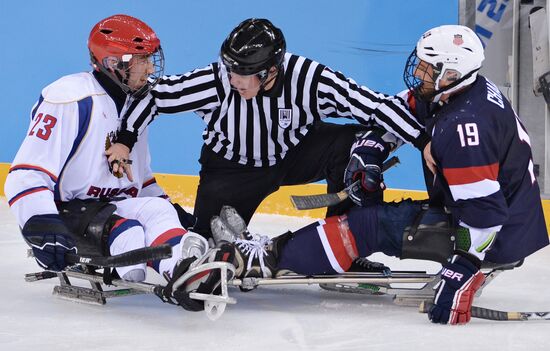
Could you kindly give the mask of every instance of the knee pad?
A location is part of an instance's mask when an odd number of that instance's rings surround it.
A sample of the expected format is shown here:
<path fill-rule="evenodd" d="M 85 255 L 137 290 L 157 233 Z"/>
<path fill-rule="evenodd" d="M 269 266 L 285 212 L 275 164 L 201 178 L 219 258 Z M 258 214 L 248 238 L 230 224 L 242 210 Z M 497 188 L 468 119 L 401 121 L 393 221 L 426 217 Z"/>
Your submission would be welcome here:
<path fill-rule="evenodd" d="M 162 198 L 157 198 L 153 197 L 148 199 L 145 205 L 141 207 L 140 212 L 139 219 L 144 225 L 148 223 L 150 226 L 155 224 L 169 222 L 169 227 L 174 227 L 181 226 L 179 219 L 177 210 L 174 207 L 170 202 Z"/>
<path fill-rule="evenodd" d="M 447 213 L 441 208 L 432 208 L 424 205 L 422 210 L 417 217 L 411 226 L 405 229 L 403 236 L 401 259 L 409 258 L 435 261 L 443 264 L 448 262 L 448 260 L 452 255 L 454 250 L 456 234 L 456 228 L 452 221 L 451 215 Z"/>
<path fill-rule="evenodd" d="M 181 246 L 181 257 L 184 258 L 193 257 L 199 258 L 205 255 L 209 248 L 208 241 L 203 237 L 193 232 L 188 232 L 182 235 L 180 242 Z"/>
<path fill-rule="evenodd" d="M 330 274 L 343 273 L 351 266 L 352 262 L 358 255 L 356 244 L 350 229 L 347 223 L 334 221 L 330 223 L 319 221 L 302 228 L 293 233 L 281 238 L 284 242 L 277 249 L 277 254 L 278 268 L 281 270 L 289 270 L 296 273 L 308 275 L 319 274 Z M 331 219 L 335 220 L 335 217 L 330 217 L 327 221 Z"/>

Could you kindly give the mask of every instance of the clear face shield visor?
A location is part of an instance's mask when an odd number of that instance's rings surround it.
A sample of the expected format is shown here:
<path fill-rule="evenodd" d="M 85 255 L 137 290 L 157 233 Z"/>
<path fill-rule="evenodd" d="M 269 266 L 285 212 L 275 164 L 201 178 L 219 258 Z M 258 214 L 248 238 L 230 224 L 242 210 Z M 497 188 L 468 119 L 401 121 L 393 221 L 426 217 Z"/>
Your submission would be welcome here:
<path fill-rule="evenodd" d="M 226 69 L 228 78 L 231 85 L 231 89 L 235 91 L 242 91 L 259 90 L 264 86 L 269 74 L 267 69 L 260 70 L 259 72 L 252 72 L 252 66 L 248 65 L 242 65 L 230 56 L 225 54 L 222 52 L 220 57 L 223 65 Z"/>
<path fill-rule="evenodd" d="M 269 72 L 266 68 L 257 73 L 247 75 L 243 75 L 236 72 L 232 71 L 230 66 L 226 65 L 227 72 L 229 80 L 231 85 L 231 89 L 237 91 L 242 91 L 261 90 L 272 80 L 271 78 L 268 82 Z"/>

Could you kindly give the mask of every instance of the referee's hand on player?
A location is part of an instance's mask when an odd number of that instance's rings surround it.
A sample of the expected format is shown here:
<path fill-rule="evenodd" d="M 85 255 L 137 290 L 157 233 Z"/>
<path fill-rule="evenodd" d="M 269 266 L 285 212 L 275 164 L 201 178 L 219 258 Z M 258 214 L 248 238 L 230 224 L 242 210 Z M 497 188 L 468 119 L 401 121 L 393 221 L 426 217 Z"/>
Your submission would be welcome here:
<path fill-rule="evenodd" d="M 133 177 L 131 167 L 131 160 L 129 160 L 129 156 L 130 150 L 126 145 L 119 143 L 115 143 L 105 152 L 108 157 L 108 161 L 111 167 L 112 174 L 119 178 L 121 178 L 125 172 L 130 181 L 133 181 Z"/>
<path fill-rule="evenodd" d="M 437 168 L 436 163 L 431 153 L 431 140 L 425 147 L 423 151 L 423 156 L 425 160 L 427 166 L 434 176 L 436 173 Z"/>

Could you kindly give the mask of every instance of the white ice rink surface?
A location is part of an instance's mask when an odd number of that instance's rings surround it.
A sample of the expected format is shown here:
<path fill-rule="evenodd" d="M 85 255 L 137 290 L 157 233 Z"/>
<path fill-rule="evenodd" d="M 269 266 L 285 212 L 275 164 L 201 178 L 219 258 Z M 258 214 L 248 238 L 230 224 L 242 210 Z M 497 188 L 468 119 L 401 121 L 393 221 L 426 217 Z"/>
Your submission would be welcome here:
<path fill-rule="evenodd" d="M 463 351 L 484 350 L 550 350 L 550 321 L 522 322 L 503 322 L 475 320 L 464 326 L 433 325 L 413 308 L 393 305 L 390 297 L 343 294 L 325 291 L 316 286 L 273 288 L 261 288 L 246 294 L 232 288 L 229 293 L 238 300 L 237 304 L 229 306 L 219 320 L 212 322 L 202 313 L 190 313 L 178 307 L 161 303 L 157 296 L 145 295 L 111 299 L 105 306 L 95 306 L 65 301 L 51 295 L 56 279 L 27 283 L 23 279 L 25 273 L 39 271 L 33 260 L 25 258 L 26 248 L 4 198 L 0 202 L 0 260 L 2 267 L 0 291 L 0 351 L 123 350 L 220 350 L 259 351 L 266 350 L 459 350 Z M 529 258 L 521 268 L 504 273 L 489 285 L 475 302 L 478 306 L 511 311 L 550 311 L 550 249 L 546 248 Z M 312 220 L 292 217 L 260 215 L 254 218 L 251 229 L 276 236 L 287 229 L 296 229 Z M 422 262 L 385 260 L 393 268 L 425 268 Z M 436 266 L 430 264 L 429 269 L 434 270 Z"/>

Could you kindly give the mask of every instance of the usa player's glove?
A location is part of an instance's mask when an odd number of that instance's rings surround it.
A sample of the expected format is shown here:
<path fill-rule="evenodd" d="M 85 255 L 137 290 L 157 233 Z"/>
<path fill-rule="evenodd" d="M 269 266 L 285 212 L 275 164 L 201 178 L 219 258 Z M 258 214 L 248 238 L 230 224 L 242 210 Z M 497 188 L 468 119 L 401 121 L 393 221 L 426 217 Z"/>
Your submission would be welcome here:
<path fill-rule="evenodd" d="M 34 257 L 39 265 L 43 268 L 48 270 L 59 271 L 63 270 L 67 265 L 65 261 L 65 254 L 70 252 L 75 254 L 77 251 L 68 229 L 58 214 L 47 214 L 45 215 L 36 215 L 32 217 L 27 221 L 22 230 L 23 237 L 32 249 Z"/>
<path fill-rule="evenodd" d="M 385 188 L 381 169 L 383 161 L 388 157 L 390 151 L 390 147 L 377 132 L 369 131 L 357 136 L 357 140 L 352 147 L 351 151 L 350 160 L 345 170 L 344 179 L 346 186 L 349 186 L 360 179 L 360 188 L 350 193 L 349 197 L 357 205 L 365 207 L 382 201 L 383 191 Z"/>
<path fill-rule="evenodd" d="M 471 318 L 471 308 L 476 291 L 482 286 L 485 280 L 485 276 L 479 269 L 481 262 L 476 258 L 466 253 L 458 252 L 452 258 L 451 262 L 444 265 L 441 275 L 441 281 L 437 288 L 433 305 L 428 313 L 428 317 L 433 323 L 450 324 L 464 324 L 469 322 Z"/>

